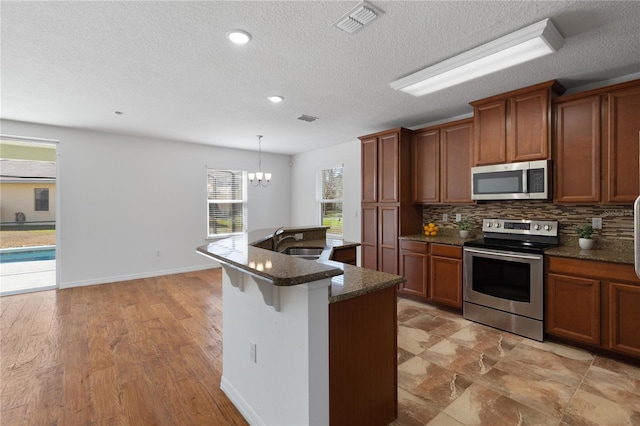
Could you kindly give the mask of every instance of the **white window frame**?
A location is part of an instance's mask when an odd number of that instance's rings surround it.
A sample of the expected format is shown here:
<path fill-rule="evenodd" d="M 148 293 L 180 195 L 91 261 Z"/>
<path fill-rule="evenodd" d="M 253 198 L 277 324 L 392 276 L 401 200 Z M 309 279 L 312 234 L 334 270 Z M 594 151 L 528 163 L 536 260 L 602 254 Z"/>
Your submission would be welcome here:
<path fill-rule="evenodd" d="M 247 224 L 247 194 L 248 190 L 247 185 L 247 171 L 225 169 L 212 167 L 207 167 L 206 170 L 206 231 L 207 239 L 215 239 L 244 233 L 248 229 Z M 222 233 L 210 233 L 210 225 L 209 221 L 210 213 L 210 206 L 216 204 L 238 204 L 242 202 L 242 230 L 234 232 Z M 241 173 L 242 199 L 231 199 L 209 200 L 209 190 L 208 186 L 209 182 L 209 172 L 220 172 Z"/>
<path fill-rule="evenodd" d="M 323 188 L 324 181 L 323 180 L 323 172 L 327 170 L 342 169 L 343 185 L 342 191 L 344 191 L 344 164 L 332 167 L 324 168 L 318 171 L 317 176 L 317 188 L 316 192 L 317 196 L 317 223 L 321 226 L 323 226 L 323 217 L 322 212 L 324 204 L 333 203 L 340 203 L 344 207 L 343 198 L 329 199 L 324 199 L 323 196 L 324 193 Z M 332 233 L 330 228 L 326 231 L 328 236 L 342 238 L 344 234 L 344 229 L 342 225 L 342 232 L 340 234 Z M 344 226 L 344 209 L 340 220 Z"/>

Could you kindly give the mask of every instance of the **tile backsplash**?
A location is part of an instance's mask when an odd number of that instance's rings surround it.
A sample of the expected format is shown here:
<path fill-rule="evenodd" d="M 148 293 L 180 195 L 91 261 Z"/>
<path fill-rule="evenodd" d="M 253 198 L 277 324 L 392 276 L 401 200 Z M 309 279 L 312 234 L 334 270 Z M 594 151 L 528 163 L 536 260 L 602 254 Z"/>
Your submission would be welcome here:
<path fill-rule="evenodd" d="M 524 219 L 551 220 L 558 221 L 560 228 L 560 240 L 562 244 L 573 244 L 576 239 L 575 226 L 579 224 L 591 224 L 593 217 L 601 217 L 604 229 L 595 231 L 596 248 L 628 249 L 632 250 L 633 244 L 633 206 L 568 205 L 537 201 L 501 201 L 480 203 L 473 205 L 423 205 L 423 223 L 433 222 L 446 232 L 456 230 L 455 214 L 461 214 L 463 219 L 469 219 L 476 223 L 473 233 L 479 236 L 482 219 L 489 218 Z M 443 214 L 448 214 L 448 222 L 443 222 Z"/>

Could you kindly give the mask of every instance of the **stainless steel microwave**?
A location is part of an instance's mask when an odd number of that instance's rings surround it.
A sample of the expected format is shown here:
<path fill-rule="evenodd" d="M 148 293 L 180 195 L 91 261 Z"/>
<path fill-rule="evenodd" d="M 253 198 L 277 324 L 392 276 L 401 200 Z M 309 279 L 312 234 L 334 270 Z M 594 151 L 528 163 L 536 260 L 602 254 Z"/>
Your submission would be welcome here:
<path fill-rule="evenodd" d="M 471 176 L 472 200 L 500 200 L 537 199 L 546 200 L 550 198 L 551 194 L 550 176 L 552 168 L 549 160 L 536 161 L 504 164 L 485 166 L 472 167 Z"/>

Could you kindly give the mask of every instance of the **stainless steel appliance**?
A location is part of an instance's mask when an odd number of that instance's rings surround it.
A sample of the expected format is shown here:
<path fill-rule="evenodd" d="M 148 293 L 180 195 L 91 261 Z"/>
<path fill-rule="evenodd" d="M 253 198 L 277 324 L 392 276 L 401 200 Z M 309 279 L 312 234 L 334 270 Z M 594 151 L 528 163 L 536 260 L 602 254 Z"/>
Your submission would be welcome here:
<path fill-rule="evenodd" d="M 471 171 L 472 179 L 472 200 L 502 200 L 525 199 L 550 199 L 551 195 L 550 190 L 552 186 L 550 182 L 551 174 L 551 162 L 546 160 L 525 162 L 472 167 Z"/>
<path fill-rule="evenodd" d="M 634 201 L 634 250 L 635 270 L 638 277 L 640 278 L 640 196 Z"/>
<path fill-rule="evenodd" d="M 463 249 L 463 314 L 464 318 L 540 341 L 544 339 L 544 326 L 543 322 L 544 308 L 544 266 L 543 255 L 545 250 L 558 244 L 558 223 L 554 221 L 483 219 L 483 238 L 465 243 Z"/>

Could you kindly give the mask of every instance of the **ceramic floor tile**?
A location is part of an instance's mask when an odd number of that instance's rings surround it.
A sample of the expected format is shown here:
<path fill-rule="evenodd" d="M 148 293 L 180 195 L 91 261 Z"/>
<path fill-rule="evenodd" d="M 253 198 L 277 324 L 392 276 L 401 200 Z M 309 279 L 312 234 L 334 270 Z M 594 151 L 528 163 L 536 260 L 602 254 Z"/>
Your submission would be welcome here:
<path fill-rule="evenodd" d="M 640 380 L 640 366 L 633 365 L 623 362 L 600 356 L 597 356 L 593 363 L 593 365 L 598 367 L 622 374 L 637 380 Z"/>
<path fill-rule="evenodd" d="M 415 357 L 398 367 L 398 387 L 405 390 L 414 395 L 433 403 L 441 409 L 443 409 L 459 396 L 472 382 L 465 377 L 422 358 Z"/>
<path fill-rule="evenodd" d="M 398 383 L 399 417 L 393 426 L 429 425 L 433 426 L 488 425 L 525 425 L 532 424 L 565 426 L 588 425 L 640 425 L 640 367 L 553 342 L 538 342 L 466 320 L 458 313 L 435 306 L 400 298 L 398 302 Z"/>
<path fill-rule="evenodd" d="M 532 371 L 522 368 L 509 371 L 503 370 L 504 364 L 500 362 L 480 378 L 478 382 L 499 392 L 522 404 L 544 413 L 559 420 L 561 419 L 565 409 L 569 404 L 578 386 L 572 386 L 556 381 L 551 380 Z M 513 368 L 514 364 L 505 364 Z"/>
<path fill-rule="evenodd" d="M 590 362 L 595 359 L 595 355 L 583 349 L 573 347 L 558 343 L 546 341 L 544 342 L 540 342 L 525 338 L 522 338 L 522 344 L 525 345 L 556 354 L 565 358 L 581 361 L 586 361 Z"/>
<path fill-rule="evenodd" d="M 486 373 L 496 362 L 495 358 L 456 343 L 448 339 L 444 339 L 421 354 L 421 357 L 437 364 L 449 370 L 454 371 L 469 378 L 477 378 Z"/>
<path fill-rule="evenodd" d="M 410 426 L 425 425 L 438 415 L 441 411 L 441 409 L 433 403 L 416 396 L 402 389 L 398 389 L 398 416 L 397 420 L 393 422 L 393 426 Z"/>
<path fill-rule="evenodd" d="M 497 358 L 502 358 L 524 339 L 503 331 L 473 324 L 451 335 L 448 339 L 454 342 L 468 347 L 478 352 Z"/>
<path fill-rule="evenodd" d="M 421 329 L 407 326 L 401 326 L 398 327 L 398 347 L 415 355 L 420 353 L 442 340 L 441 336 L 433 335 Z"/>
<path fill-rule="evenodd" d="M 475 383 L 466 389 L 464 393 L 447 407 L 443 412 L 457 421 L 465 425 L 490 425 L 494 426 L 505 425 L 558 425 L 560 420 L 528 407 L 490 388 Z"/>
<path fill-rule="evenodd" d="M 576 387 L 581 381 L 591 364 L 590 360 L 575 360 L 571 358 L 567 358 L 552 352 L 538 349 L 528 345 L 519 345 L 511 351 L 508 356 L 500 360 L 500 366 L 503 370 L 518 374 L 519 371 L 531 371 L 543 377 Z"/>
<path fill-rule="evenodd" d="M 599 396 L 580 390 L 579 390 L 566 411 L 563 421 L 570 425 L 591 425 L 595 426 L 608 425 L 640 425 L 640 412 L 631 409 Z"/>
<path fill-rule="evenodd" d="M 640 380 L 636 379 L 625 374 L 601 368 L 602 367 L 592 366 L 587 373 L 579 389 L 586 392 L 603 397 L 620 405 L 635 411 L 640 412 Z"/>

